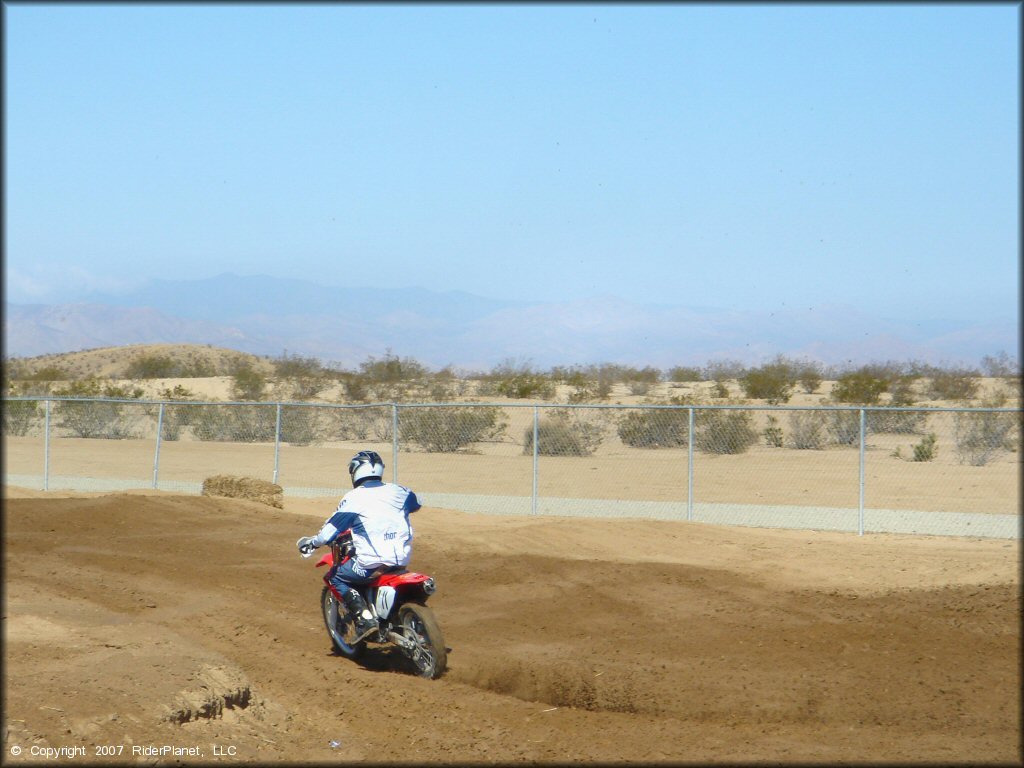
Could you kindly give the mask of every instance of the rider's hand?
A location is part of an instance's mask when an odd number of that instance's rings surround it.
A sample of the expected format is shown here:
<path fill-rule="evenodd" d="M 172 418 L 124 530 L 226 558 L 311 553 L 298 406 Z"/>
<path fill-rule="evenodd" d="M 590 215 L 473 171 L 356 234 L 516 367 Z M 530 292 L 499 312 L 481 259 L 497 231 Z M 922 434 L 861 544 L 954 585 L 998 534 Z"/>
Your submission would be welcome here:
<path fill-rule="evenodd" d="M 307 558 L 313 554 L 313 552 L 317 547 L 314 537 L 303 537 L 298 539 L 296 543 L 297 548 L 304 558 Z"/>

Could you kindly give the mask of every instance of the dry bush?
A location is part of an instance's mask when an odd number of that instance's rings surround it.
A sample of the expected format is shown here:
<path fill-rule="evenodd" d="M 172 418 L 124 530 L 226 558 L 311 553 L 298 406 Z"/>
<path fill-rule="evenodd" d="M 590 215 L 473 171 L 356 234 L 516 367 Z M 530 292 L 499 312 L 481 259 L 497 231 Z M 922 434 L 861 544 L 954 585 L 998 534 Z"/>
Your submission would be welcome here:
<path fill-rule="evenodd" d="M 483 379 L 480 390 L 482 394 L 503 396 L 513 399 L 551 399 L 555 393 L 555 380 L 549 376 L 534 369 L 529 362 L 518 362 L 512 359 L 507 359 L 493 368 Z"/>
<path fill-rule="evenodd" d="M 929 399 L 961 402 L 970 400 L 977 395 L 980 385 L 980 371 L 975 369 L 959 368 L 953 368 L 944 370 L 936 369 L 932 370 L 926 393 Z"/>
<path fill-rule="evenodd" d="M 738 381 L 747 398 L 764 400 L 773 405 L 787 402 L 799 377 L 796 364 L 779 355 L 775 360 L 745 372 Z"/>
<path fill-rule="evenodd" d="M 24 436 L 28 434 L 36 423 L 40 421 L 42 411 L 39 401 L 24 400 L 5 402 L 3 406 L 3 434 L 10 436 Z"/>
<path fill-rule="evenodd" d="M 1004 452 L 1016 450 L 1020 420 L 1019 415 L 1012 412 L 987 412 L 954 412 L 954 437 L 956 448 L 956 453 L 959 463 L 975 466 L 984 466 Z M 988 402 L 985 407 L 1003 407 L 1001 402 Z"/>
<path fill-rule="evenodd" d="M 782 429 L 779 425 L 778 418 L 773 415 L 769 415 L 767 420 L 768 424 L 762 433 L 764 435 L 766 446 L 780 448 L 784 446 L 784 434 Z"/>
<path fill-rule="evenodd" d="M 617 426 L 618 434 L 623 443 L 632 447 L 643 448 L 674 448 L 689 445 L 689 411 L 685 409 L 639 409 L 627 411 L 618 421 Z"/>
<path fill-rule="evenodd" d="M 789 429 L 788 444 L 791 448 L 801 450 L 819 450 L 824 448 L 827 441 L 826 423 L 822 416 L 822 412 L 808 411 L 795 411 L 789 414 Z"/>
<path fill-rule="evenodd" d="M 666 377 L 668 381 L 681 383 L 686 382 L 697 382 L 703 380 L 703 373 L 700 368 L 689 366 L 676 366 L 668 370 Z"/>
<path fill-rule="evenodd" d="M 246 442 L 273 442 L 276 431 L 276 412 L 274 406 L 242 405 L 196 405 L 175 406 L 181 410 L 181 424 L 190 426 L 194 437 L 203 441 Z"/>
<path fill-rule="evenodd" d="M 700 451 L 713 454 L 736 454 L 743 453 L 758 442 L 760 436 L 754 427 L 751 413 L 737 410 L 706 410 L 698 413 L 695 431 L 695 446 Z"/>
<path fill-rule="evenodd" d="M 539 455 L 554 456 L 588 456 L 593 454 L 603 440 L 605 430 L 602 425 L 562 411 L 556 411 L 548 417 L 539 421 L 537 425 L 537 451 Z M 524 430 L 524 454 L 532 454 L 534 449 L 534 430 L 531 425 Z"/>
<path fill-rule="evenodd" d="M 433 407 L 402 409 L 399 418 L 401 440 L 411 442 L 427 452 L 453 453 L 477 442 L 497 440 L 504 434 L 507 426 L 504 411 L 492 407 L 481 406 L 477 407 Z"/>
<path fill-rule="evenodd" d="M 860 441 L 860 417 L 858 411 L 844 411 L 829 411 L 827 418 L 827 428 L 835 443 L 839 445 L 858 445 Z"/>
<path fill-rule="evenodd" d="M 875 371 L 865 368 L 845 373 L 838 378 L 831 395 L 832 399 L 841 403 L 871 405 L 877 403 L 882 393 L 888 390 L 890 384 L 888 379 L 880 377 Z"/>
<path fill-rule="evenodd" d="M 259 502 L 279 509 L 283 508 L 283 488 L 279 485 L 266 481 L 250 478 L 226 475 L 217 475 L 204 479 L 202 487 L 202 495 L 232 498 L 239 498 Z"/>

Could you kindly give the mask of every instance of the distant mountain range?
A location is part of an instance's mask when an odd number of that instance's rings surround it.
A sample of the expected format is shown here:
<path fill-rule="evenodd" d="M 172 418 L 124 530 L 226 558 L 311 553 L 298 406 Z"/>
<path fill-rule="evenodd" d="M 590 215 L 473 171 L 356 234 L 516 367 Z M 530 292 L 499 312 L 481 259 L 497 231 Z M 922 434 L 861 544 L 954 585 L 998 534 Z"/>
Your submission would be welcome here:
<path fill-rule="evenodd" d="M 388 350 L 438 368 L 450 364 L 462 369 L 485 370 L 508 358 L 541 367 L 606 362 L 665 368 L 728 358 L 755 365 L 777 354 L 815 359 L 827 364 L 896 360 L 977 364 L 981 358 L 1004 350 L 1015 356 L 1019 346 L 1018 317 L 976 325 L 937 319 L 888 319 L 870 316 L 852 307 L 835 305 L 781 309 L 775 312 L 641 305 L 610 297 L 560 303 L 501 301 L 458 291 L 440 292 L 418 289 L 333 287 L 305 280 L 224 274 L 210 279 L 181 281 L 155 280 L 130 293 L 90 295 L 80 303 L 53 305 L 5 304 L 4 351 L 7 356 L 27 356 L 138 343 L 203 343 L 264 355 L 298 354 L 349 367 Z"/>

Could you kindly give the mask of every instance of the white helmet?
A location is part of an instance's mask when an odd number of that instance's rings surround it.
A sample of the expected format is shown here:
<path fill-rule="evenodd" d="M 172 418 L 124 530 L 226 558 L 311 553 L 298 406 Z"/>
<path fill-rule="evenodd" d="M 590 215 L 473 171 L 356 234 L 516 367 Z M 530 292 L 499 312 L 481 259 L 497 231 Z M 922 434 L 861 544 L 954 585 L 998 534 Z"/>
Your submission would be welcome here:
<path fill-rule="evenodd" d="M 349 462 L 348 469 L 352 482 L 353 487 L 357 487 L 362 481 L 370 478 L 381 479 L 384 471 L 384 462 L 376 452 L 363 450 L 356 454 Z"/>

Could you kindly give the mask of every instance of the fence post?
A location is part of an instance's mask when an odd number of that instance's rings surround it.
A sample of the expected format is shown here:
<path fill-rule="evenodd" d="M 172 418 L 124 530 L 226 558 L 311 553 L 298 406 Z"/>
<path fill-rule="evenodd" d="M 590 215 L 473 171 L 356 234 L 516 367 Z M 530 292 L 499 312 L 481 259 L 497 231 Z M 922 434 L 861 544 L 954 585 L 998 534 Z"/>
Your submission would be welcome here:
<path fill-rule="evenodd" d="M 43 490 L 48 492 L 49 469 L 50 447 L 50 428 L 51 406 L 51 402 L 48 398 L 45 402 L 44 435 L 44 467 Z"/>
<path fill-rule="evenodd" d="M 274 466 L 272 483 L 278 484 L 279 470 L 281 431 L 282 405 L 279 401 L 276 405 L 275 449 L 274 452 Z"/>
<path fill-rule="evenodd" d="M 152 488 L 157 490 L 158 484 L 158 480 L 159 462 L 162 433 L 162 427 L 164 419 L 165 409 L 165 403 L 161 403 L 159 410 L 157 427 L 153 474 Z"/>
<path fill-rule="evenodd" d="M 858 535 L 864 535 L 864 520 L 865 510 L 864 506 L 865 492 L 865 461 L 866 439 L 866 414 L 865 409 L 861 408 L 859 412 L 860 451 L 859 464 L 859 512 Z"/>
<path fill-rule="evenodd" d="M 538 434 L 538 414 L 539 410 L 537 405 L 533 406 L 533 429 L 532 474 L 532 485 L 531 508 L 532 514 L 536 515 L 538 510 L 538 461 L 539 457 Z"/>
<path fill-rule="evenodd" d="M 687 521 L 692 521 L 693 513 L 693 479 L 694 471 L 693 460 L 694 438 L 694 410 L 691 406 L 688 410 L 688 491 L 687 514 Z"/>
<path fill-rule="evenodd" d="M 398 474 L 399 428 L 398 407 L 397 403 L 392 402 L 392 430 L 393 434 L 392 441 L 392 482 L 398 484 Z"/>

